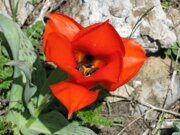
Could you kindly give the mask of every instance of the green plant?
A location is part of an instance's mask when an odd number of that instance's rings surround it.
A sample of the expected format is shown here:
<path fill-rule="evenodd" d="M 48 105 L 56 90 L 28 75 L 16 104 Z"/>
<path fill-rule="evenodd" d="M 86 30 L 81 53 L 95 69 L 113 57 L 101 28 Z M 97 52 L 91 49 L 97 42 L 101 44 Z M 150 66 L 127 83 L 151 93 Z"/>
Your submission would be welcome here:
<path fill-rule="evenodd" d="M 28 0 L 32 5 L 36 6 L 41 0 Z"/>
<path fill-rule="evenodd" d="M 40 40 L 42 36 L 44 26 L 42 21 L 37 21 L 37 22 L 32 25 L 33 26 L 27 27 L 28 28 L 24 29 L 24 31 L 27 35 L 27 36 L 30 40 L 34 47 L 35 46 L 36 46 L 40 44 Z"/>
<path fill-rule="evenodd" d="M 180 52 L 180 43 L 179 42 L 175 42 L 172 46 L 165 51 L 165 54 L 173 60 L 174 67 L 173 65 L 174 69 L 175 70 L 176 70 L 179 75 L 180 71 L 180 64 L 179 60 Z"/>
<path fill-rule="evenodd" d="M 19 0 L 9 0 L 10 8 L 12 16 L 12 19 L 17 22 L 17 16 L 18 12 Z"/>
<path fill-rule="evenodd" d="M 43 54 L 41 47 L 42 49 L 41 43 L 41 39 L 44 27 L 44 25 L 42 21 L 37 21 L 37 22 L 32 25 L 33 26 L 27 27 L 27 28 L 23 30 L 26 34 L 29 39 L 34 47 L 35 47 L 40 56 L 41 59 L 44 60 L 45 60 L 45 57 L 44 52 Z"/>
<path fill-rule="evenodd" d="M 13 71 L 12 67 L 7 67 L 5 64 L 9 61 L 10 61 L 9 57 L 4 46 L 2 44 L 2 40 L 4 40 L 0 37 L 1 38 L 0 41 L 0 92 L 1 94 L 1 90 L 5 89 L 9 89 L 10 88 L 11 78 Z"/>
<path fill-rule="evenodd" d="M 49 103 L 51 102 L 53 98 L 50 92 L 49 85 L 56 83 L 63 80 L 67 79 L 67 74 L 64 72 L 58 69 L 53 70 L 47 78 L 45 69 L 43 65 L 39 59 L 39 57 L 34 48 L 28 37 L 24 34 L 18 25 L 11 20 L 4 16 L 0 14 L 0 27 L 8 43 L 7 44 L 10 49 L 9 50 L 10 56 L 12 56 L 12 61 L 10 61 L 5 65 L 14 66 L 13 79 L 12 87 L 9 91 L 9 103 L 7 115 L 5 117 L 6 121 L 11 122 L 12 126 L 13 134 L 16 135 L 36 135 L 40 134 L 53 135 L 72 134 L 85 135 L 83 134 L 90 135 L 96 135 L 93 131 L 85 127 L 80 126 L 76 123 L 71 123 L 66 120 L 63 115 L 55 110 L 44 113 L 43 110 L 48 107 Z"/>
<path fill-rule="evenodd" d="M 82 125 L 86 125 L 89 124 L 91 126 L 98 126 L 96 127 L 105 126 L 111 126 L 113 125 L 113 121 L 105 117 L 100 114 L 102 112 L 103 108 L 102 104 L 100 105 L 99 106 L 94 109 L 96 110 L 92 110 L 78 111 L 77 113 L 77 117 L 82 120 Z"/>
<path fill-rule="evenodd" d="M 10 131 L 11 129 L 11 125 L 12 127 L 11 123 L 7 122 L 4 116 L 1 116 L 0 119 L 0 135 L 10 134 L 8 133 L 12 132 Z"/>
<path fill-rule="evenodd" d="M 180 122 L 176 122 L 174 123 L 175 131 L 175 133 L 174 131 L 172 135 L 180 135 Z"/>
<path fill-rule="evenodd" d="M 168 9 L 171 3 L 171 0 L 162 0 L 161 3 L 162 8 L 164 9 Z"/>
<path fill-rule="evenodd" d="M 171 57 L 174 55 L 177 56 L 178 54 L 178 50 L 180 47 L 180 43 L 179 42 L 175 42 L 171 47 L 166 50 L 165 54 Z"/>
<path fill-rule="evenodd" d="M 132 36 L 141 24 L 144 18 L 148 15 L 149 15 L 149 14 L 154 8 L 154 6 L 148 9 L 140 16 L 139 17 L 137 21 L 133 27 L 131 33 L 130 32 L 129 38 L 132 37 Z"/>

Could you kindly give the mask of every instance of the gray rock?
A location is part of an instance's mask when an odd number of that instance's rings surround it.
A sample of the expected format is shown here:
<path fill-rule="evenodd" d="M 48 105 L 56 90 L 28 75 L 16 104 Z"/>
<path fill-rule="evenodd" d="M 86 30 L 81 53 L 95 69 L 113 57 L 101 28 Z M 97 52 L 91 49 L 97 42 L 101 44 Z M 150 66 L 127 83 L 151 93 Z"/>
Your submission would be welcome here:
<path fill-rule="evenodd" d="M 149 103 L 157 107 L 164 108 L 168 108 L 174 104 L 179 98 L 180 100 L 180 76 L 176 75 L 175 74 L 173 78 L 170 77 L 170 66 L 171 62 L 169 58 L 163 59 L 159 58 L 151 57 L 145 64 L 134 81 L 140 81 L 142 82 L 140 86 L 136 88 L 135 92 L 136 91 L 138 96 L 138 100 Z M 157 116 L 155 112 L 150 112 L 147 118 L 152 119 L 157 118 L 154 116 Z M 137 108 L 138 111 L 140 107 L 141 112 L 143 112 L 148 109 L 147 108 L 143 106 L 141 106 Z"/>
<path fill-rule="evenodd" d="M 79 0 L 73 1 L 75 0 L 69 0 L 64 7 L 61 7 L 60 11 L 71 16 L 85 26 L 98 22 L 101 22 L 107 20 L 108 18 L 118 32 L 122 37 L 127 37 L 130 35 L 132 28 L 137 21 L 140 16 L 148 9 L 154 6 L 154 8 L 149 14 L 142 22 L 140 26 L 136 31 L 133 36 L 135 38 L 145 47 L 147 51 L 154 52 L 155 52 L 160 48 L 167 48 L 173 43 L 176 41 L 176 36 L 174 32 L 169 28 L 173 26 L 173 25 L 172 21 L 167 18 L 165 13 L 161 7 L 161 5 L 160 0 L 125 0 L 127 1 L 119 0 Z"/>
<path fill-rule="evenodd" d="M 176 9 L 171 7 L 171 9 L 170 7 L 167 13 L 168 18 L 172 20 L 173 24 L 172 30 L 173 29 L 177 37 L 177 40 L 180 41 L 180 10 Z"/>
<path fill-rule="evenodd" d="M 17 20 L 17 23 L 18 21 L 19 25 L 23 25 L 26 20 L 28 16 L 32 11 L 34 8 L 28 1 L 29 0 L 19 0 L 18 8 L 17 13 L 17 18 L 16 16 Z M 12 13 L 10 5 L 9 0 L 1 0 L 0 3 L 0 13 L 9 17 L 13 16 L 12 15 Z M 14 0 L 14 1 L 16 4 L 18 0 Z"/>

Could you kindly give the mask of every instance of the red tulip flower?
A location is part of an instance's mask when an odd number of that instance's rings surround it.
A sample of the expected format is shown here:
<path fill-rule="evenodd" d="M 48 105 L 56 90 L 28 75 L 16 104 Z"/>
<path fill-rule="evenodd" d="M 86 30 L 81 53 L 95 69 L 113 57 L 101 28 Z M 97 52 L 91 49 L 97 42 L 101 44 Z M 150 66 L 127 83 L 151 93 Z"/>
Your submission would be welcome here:
<path fill-rule="evenodd" d="M 85 27 L 82 26 L 70 17 L 60 14 L 56 13 L 52 13 L 47 16 L 49 19 L 46 25 L 44 34 L 43 43 L 43 49 L 46 56 L 47 60 L 52 62 L 70 75 L 71 84 L 69 83 L 63 83 L 63 87 L 61 83 L 51 87 L 51 89 L 54 94 L 66 107 L 69 111 L 71 113 L 82 108 L 87 105 L 93 102 L 97 96 L 98 92 L 88 92 L 85 94 L 88 89 L 93 87 L 96 84 L 100 84 L 108 89 L 108 90 L 113 91 L 117 88 L 124 84 L 134 77 L 141 67 L 146 59 L 145 51 L 134 39 L 128 38 L 121 38 L 112 25 L 107 21 L 100 23 L 98 23 Z M 85 102 L 82 97 L 87 98 L 91 95 L 95 97 Z M 82 104 L 80 103 L 84 104 L 77 107 L 77 104 Z M 80 93 L 84 91 L 84 95 Z M 77 99 L 73 97 L 77 95 Z M 77 84 L 72 84 L 72 82 L 75 83 Z M 73 100 L 69 99 L 73 98 Z"/>

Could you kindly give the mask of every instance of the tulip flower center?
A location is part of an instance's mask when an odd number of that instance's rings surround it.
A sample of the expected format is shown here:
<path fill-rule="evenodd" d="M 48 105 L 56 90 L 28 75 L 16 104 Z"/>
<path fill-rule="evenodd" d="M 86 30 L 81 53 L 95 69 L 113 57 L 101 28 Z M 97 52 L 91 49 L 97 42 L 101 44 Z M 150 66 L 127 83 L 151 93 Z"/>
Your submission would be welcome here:
<path fill-rule="evenodd" d="M 101 59 L 93 56 L 89 54 L 86 54 L 78 51 L 76 52 L 75 53 L 75 57 L 77 65 L 76 68 L 78 70 L 85 76 L 89 76 L 93 74 L 100 68 L 105 65 L 105 61 L 104 61 Z"/>

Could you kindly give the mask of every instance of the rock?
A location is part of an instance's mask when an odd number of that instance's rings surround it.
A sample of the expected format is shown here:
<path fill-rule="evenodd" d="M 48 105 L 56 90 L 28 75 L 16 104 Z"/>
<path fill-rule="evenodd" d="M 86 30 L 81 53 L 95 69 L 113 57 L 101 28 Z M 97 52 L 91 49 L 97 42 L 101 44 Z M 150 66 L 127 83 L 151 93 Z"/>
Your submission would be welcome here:
<path fill-rule="evenodd" d="M 174 104 L 179 98 L 180 100 L 180 76 L 174 76 L 176 77 L 172 80 L 171 81 L 170 72 L 170 66 L 171 62 L 169 58 L 164 59 L 153 57 L 151 57 L 145 64 L 135 79 L 135 81 L 140 81 L 142 82 L 141 86 L 137 87 L 135 91 L 136 91 L 139 98 L 137 99 L 143 102 L 146 102 L 158 107 L 163 108 L 163 104 L 164 106 L 164 108 L 168 108 Z M 156 113 L 154 113 L 153 111 L 149 113 L 147 117 L 148 119 L 152 119 L 156 118 Z M 148 109 L 146 108 L 148 107 L 141 106 L 137 108 L 138 111 L 140 107 L 141 112 L 143 112 Z"/>
<path fill-rule="evenodd" d="M 175 8 L 170 7 L 167 13 L 169 19 L 171 19 L 173 23 L 173 27 L 172 28 L 174 31 L 177 37 L 177 40 L 180 41 L 180 10 L 179 10 Z"/>
<path fill-rule="evenodd" d="M 110 92 L 111 94 L 119 96 L 128 97 L 134 92 L 134 88 L 130 87 L 132 86 L 127 85 L 123 85 L 123 86 L 119 88 L 112 92 Z M 114 97 L 107 97 L 106 100 L 111 103 L 113 102 L 117 102 L 123 100 L 123 99 L 116 97 L 118 98 Z"/>
<path fill-rule="evenodd" d="M 61 7 L 60 11 L 71 16 L 85 26 L 98 22 L 101 22 L 107 20 L 108 18 L 118 32 L 122 37 L 127 37 L 129 36 L 131 32 L 133 27 L 137 21 L 140 16 L 148 9 L 154 6 L 154 8 L 149 14 L 142 22 L 140 26 L 136 31 L 133 36 L 135 38 L 145 47 L 147 51 L 154 52 L 155 52 L 160 48 L 167 48 L 173 43 L 176 41 L 176 36 L 174 32 L 169 28 L 173 26 L 173 25 L 172 21 L 167 18 L 165 13 L 161 7 L 161 5 L 160 0 L 128 0 L 124 1 L 116 0 L 79 0 L 73 1 L 75 0 L 70 0 L 66 2 L 66 4 L 62 7 Z"/>
<path fill-rule="evenodd" d="M 40 8 L 39 9 L 36 15 L 34 15 L 35 21 L 33 22 L 36 22 L 40 20 L 43 21 L 43 18 L 46 16 L 47 12 L 51 12 L 55 10 L 59 7 L 61 6 L 61 3 L 62 5 L 64 1 L 62 0 L 45 0 L 47 1 L 43 1 L 41 4 L 42 7 Z"/>
<path fill-rule="evenodd" d="M 34 8 L 28 1 L 29 0 L 19 0 L 17 12 L 17 21 L 19 25 L 23 25 L 26 20 L 28 16 L 32 11 Z M 0 1 L 0 13 L 9 17 L 13 16 L 12 15 L 11 7 L 9 1 L 10 0 L 3 0 L 5 1 Z M 14 0 L 15 3 L 17 3 L 17 0 Z"/>

